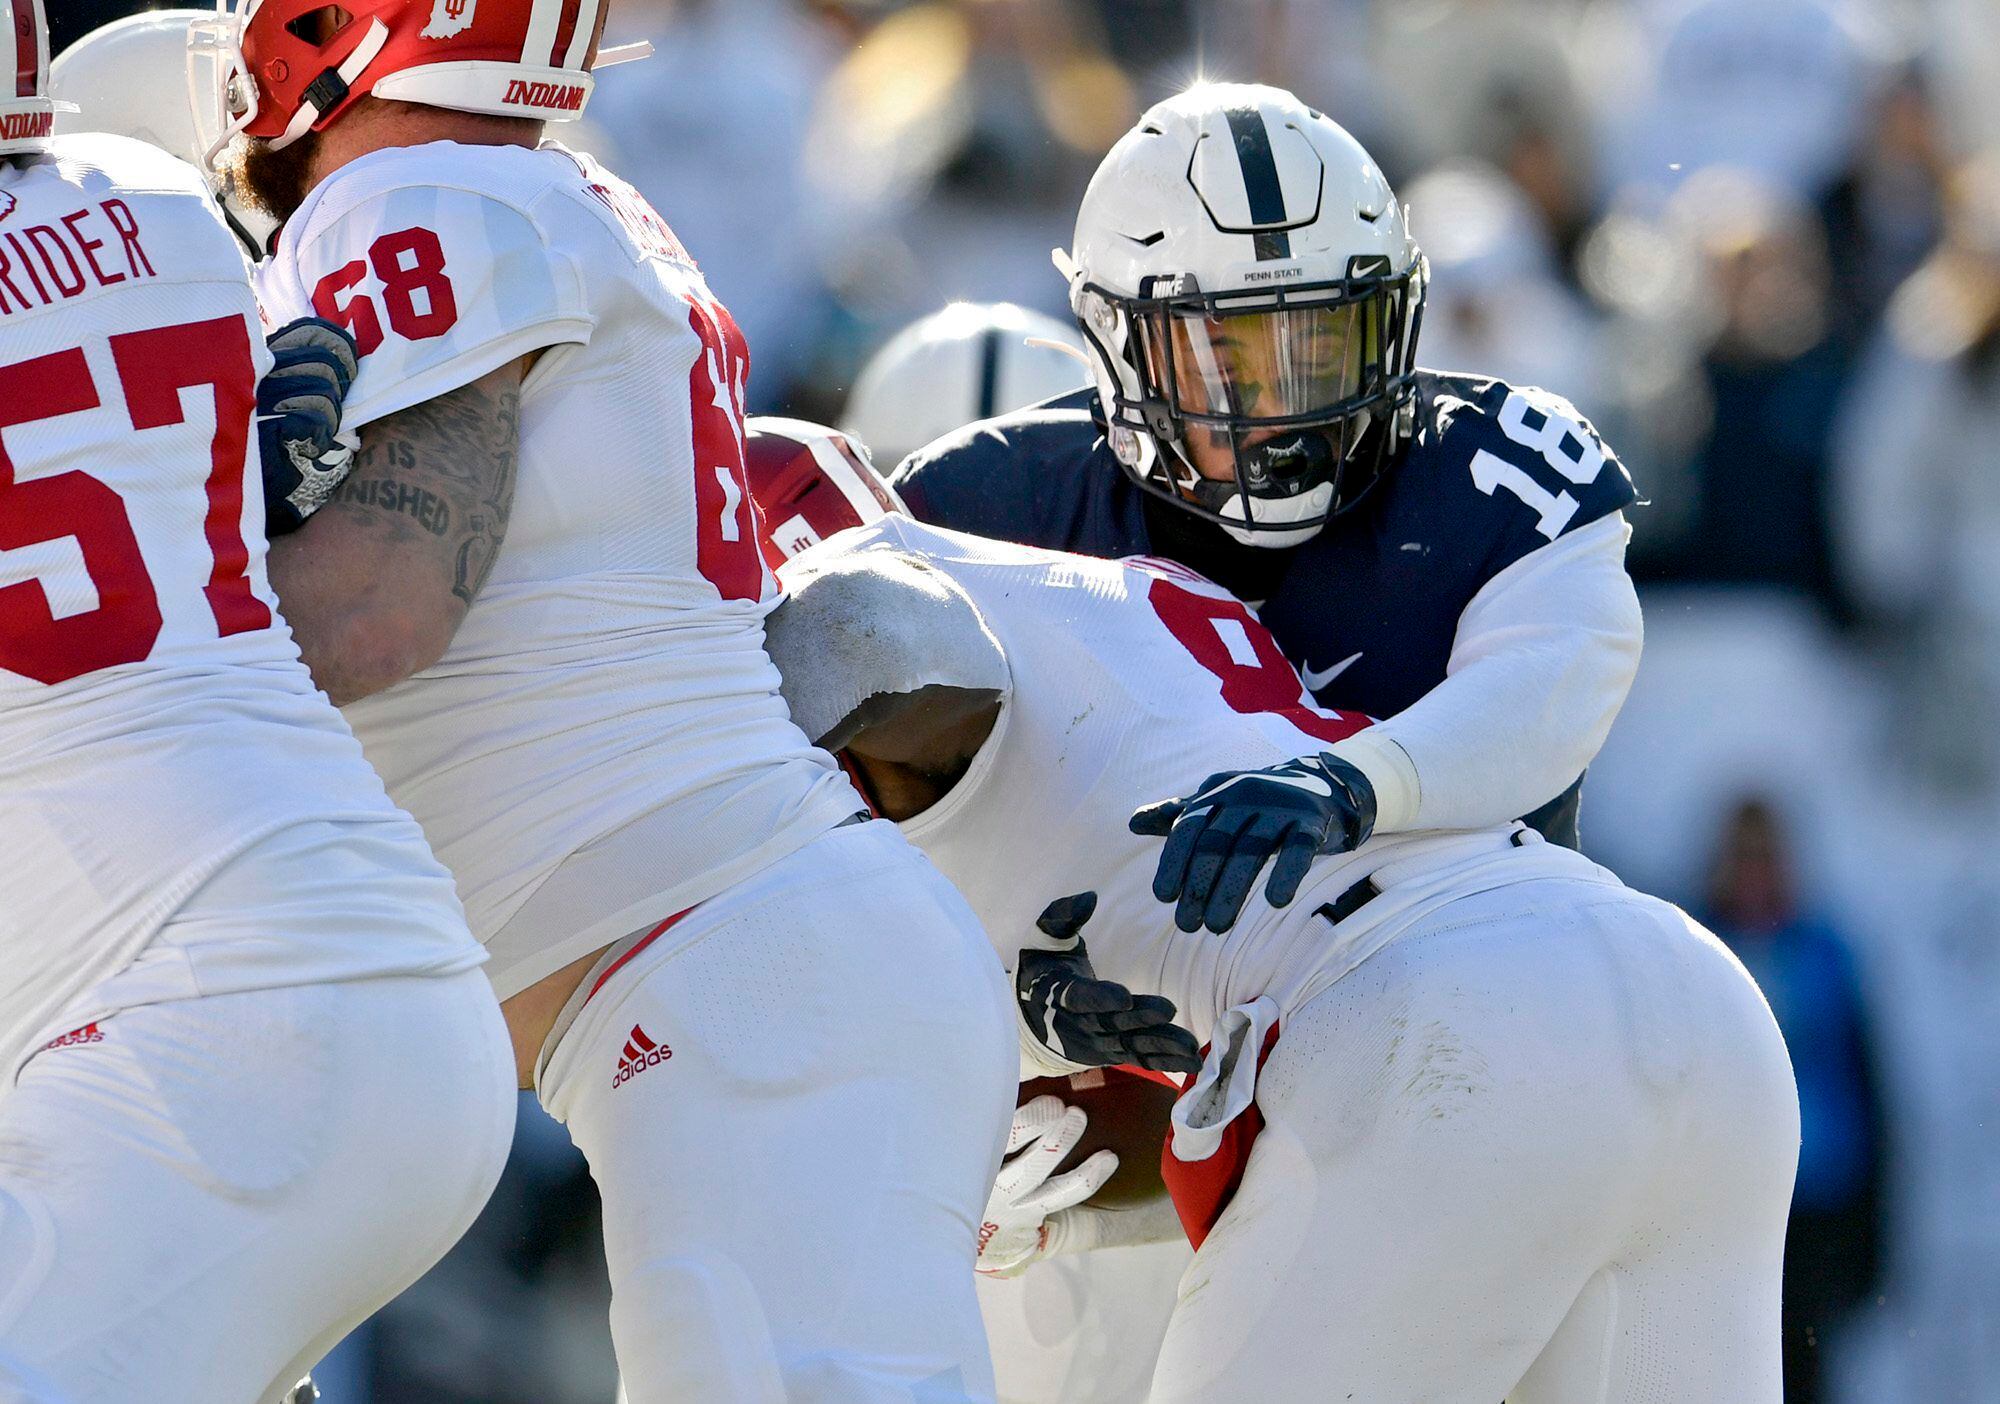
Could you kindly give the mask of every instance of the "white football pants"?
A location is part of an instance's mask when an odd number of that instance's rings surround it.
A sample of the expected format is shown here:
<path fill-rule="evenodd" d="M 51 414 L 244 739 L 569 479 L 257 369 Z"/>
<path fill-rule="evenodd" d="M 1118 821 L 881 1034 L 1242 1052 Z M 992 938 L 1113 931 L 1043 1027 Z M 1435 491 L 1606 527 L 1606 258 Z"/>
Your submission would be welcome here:
<path fill-rule="evenodd" d="M 539 1078 L 542 1100 L 584 1150 L 602 1194 L 614 1342 L 631 1404 L 954 1404 L 992 1399 L 991 1371 L 973 1290 L 976 1234 L 1011 1119 L 1018 1065 L 1011 995 L 990 943 L 954 888 L 889 825 L 879 821 L 835 829 L 738 886 L 700 905 L 610 974 L 558 1041 Z"/>
<path fill-rule="evenodd" d="M 207 996 L 130 1008 L 30 1060 L 0 1100 L 0 1402 L 16 1404 L 271 1404 L 336 1342 L 430 1267 L 470 1225 L 496 1182 L 512 1135 L 512 1053 L 490 984 L 477 969 L 444 976 L 394 976 Z"/>
<path fill-rule="evenodd" d="M 1177 1301 L 1179 1281 L 1193 1254 L 1185 1238 L 1168 1242 L 1111 1248 L 1045 1259 L 1015 1278 L 980 1277 L 977 1290 L 992 1352 L 1000 1404 L 1058 1404 L 1061 1400 L 1092 1404 L 1144 1404 L 1160 1346 Z"/>
<path fill-rule="evenodd" d="M 1149 1396 L 1157 1404 L 1234 1399 L 1426 1404 L 1779 1404 L 1779 1274 L 1800 1129 L 1788 1055 L 1766 1004 L 1745 971 L 1717 940 L 1667 903 L 1595 884 L 1544 878 L 1457 902 L 1288 1017 L 1257 1088 L 1267 1125 L 1252 1152 L 1241 1189 L 1185 1273 Z"/>

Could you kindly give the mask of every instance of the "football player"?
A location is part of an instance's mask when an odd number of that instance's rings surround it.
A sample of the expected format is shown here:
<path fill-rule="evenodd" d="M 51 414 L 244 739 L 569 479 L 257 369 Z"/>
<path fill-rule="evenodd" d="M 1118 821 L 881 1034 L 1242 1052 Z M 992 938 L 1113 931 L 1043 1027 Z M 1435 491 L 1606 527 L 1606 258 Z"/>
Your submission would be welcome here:
<path fill-rule="evenodd" d="M 598 0 L 226 0 L 203 41 L 224 57 L 215 149 L 245 193 L 285 226 L 259 290 L 275 321 L 313 309 L 353 330 L 363 358 L 345 410 L 363 445 L 337 495 L 274 549 L 272 574 L 307 661 L 453 873 L 509 1016 L 521 1072 L 587 1155 L 603 1196 L 614 1342 L 633 1400 L 987 1399 L 992 1386 L 968 1268 L 1011 1103 L 1014 1019 L 985 935 L 956 892 L 887 824 L 873 822 L 843 772 L 790 722 L 763 644 L 763 620 L 778 599 L 742 474 L 747 346 L 668 226 L 629 185 L 588 157 L 542 141 L 544 123 L 577 117 L 591 95 L 606 7 Z"/>
<path fill-rule="evenodd" d="M 962 425 L 1079 389 L 1089 384 L 1089 363 L 1074 325 L 1014 304 L 955 302 L 901 329 L 873 354 L 859 372 L 843 410 L 841 427 L 890 464 Z"/>
<path fill-rule="evenodd" d="M 1042 932 L 1011 958 L 1024 1019 L 1041 1027 L 1047 959 L 1085 959 L 1108 980 L 1164 994 L 1211 1052 L 1173 1111 L 1164 1172 L 1194 1253 L 1150 1388 L 1153 1402 L 1330 1398 L 1572 1404 L 1577 1400 L 1778 1401 L 1778 1283 L 1800 1123 L 1790 1065 L 1769 1009 L 1735 958 L 1686 916 L 1517 822 L 1371 836 L 1313 855 L 1283 893 L 1251 893 L 1226 933 L 1190 932 L 1154 894 L 1157 849 L 1124 821 L 1182 774 L 1259 773 L 1275 791 L 1326 800 L 1294 761 L 1370 731 L 1365 717 L 1319 710 L 1268 632 L 1242 603 L 1181 565 L 1141 557 L 1118 564 L 996 542 L 912 522 L 838 480 L 765 476 L 753 462 L 753 485 L 772 519 L 802 518 L 825 540 L 789 561 L 769 640 L 795 717 L 808 734 L 843 748 L 876 803 L 961 888 L 993 932 Z M 1064 1207 L 1038 1228 L 1033 1164 L 995 1192 L 1009 1242 L 1036 1251 L 1124 1241 L 1151 1217 Z M 1021 1121 L 1046 1131 L 1056 1110 L 1030 1102 Z"/>
<path fill-rule="evenodd" d="M 1189 564 L 1250 602 L 1316 696 L 1387 720 L 1332 747 L 1313 782 L 1344 808 L 1333 841 L 1428 827 L 1473 827 L 1522 816 L 1554 841 L 1575 845 L 1580 774 L 1600 746 L 1636 672 L 1642 621 L 1623 560 L 1633 485 L 1587 421 L 1557 396 L 1477 376 L 1417 370 L 1415 357 L 1428 270 L 1393 192 L 1367 153 L 1341 128 L 1288 93 L 1262 86 L 1203 85 L 1155 107 L 1107 156 L 1083 197 L 1072 251 L 1056 256 L 1096 369 L 1095 387 L 945 437 L 905 462 L 894 478 L 917 518 L 1006 540 L 1111 557 L 1147 552 Z M 1000 1370 L 1028 1387 L 1082 1376 L 1084 1393 L 1111 1404 L 1143 1396 L 1143 1351 L 1074 1354 L 1100 1333 L 1087 1325 L 1054 1342 L 1035 1299 L 1064 1301 L 1085 1323 L 1102 1311 L 1159 1320 L 1172 1298 L 1165 1249 L 1067 1262 L 1061 1284 L 1044 1275 L 981 1289 L 994 1333 L 1020 1344 Z M 1160 880 L 1185 925 L 1227 926 L 1261 855 L 1257 833 L 1238 841 L 1226 826 L 1210 835 L 1198 870 L 1184 839 Z M 1243 852 L 1221 891 L 1222 858 Z"/>
<path fill-rule="evenodd" d="M 431 1266 L 470 1224 L 499 1176 L 515 1112 L 507 1036 L 450 880 L 303 665 L 266 578 L 266 510 L 257 465 L 298 485 L 324 479 L 353 348 L 323 323 L 284 328 L 275 371 L 242 255 L 194 168 L 139 143 L 111 136 L 52 136 L 42 0 L 0 1 L 0 366 L 0 923 L 0 1398 L 25 1404 L 275 1404 L 330 1345 Z"/>
<path fill-rule="evenodd" d="M 1285 91 L 1256 85 L 1202 84 L 1152 108 L 1103 160 L 1080 205 L 1073 250 L 1055 254 L 1095 367 L 1095 387 L 943 438 L 904 462 L 893 479 L 917 518 L 1005 540 L 1113 557 L 1147 552 L 1187 563 L 1253 604 L 1317 697 L 1338 697 L 1385 721 L 1328 750 L 1348 809 L 1348 842 L 1376 832 L 1473 827 L 1523 816 L 1553 840 L 1575 844 L 1578 779 L 1605 737 L 1636 670 L 1642 626 L 1624 561 L 1632 481 L 1589 423 L 1560 396 L 1478 376 L 1416 369 L 1427 267 L 1394 194 L 1370 156 L 1338 125 Z M 1221 930 L 1233 916 L 1229 900 L 1198 885 L 1181 890 L 1180 918 Z"/>

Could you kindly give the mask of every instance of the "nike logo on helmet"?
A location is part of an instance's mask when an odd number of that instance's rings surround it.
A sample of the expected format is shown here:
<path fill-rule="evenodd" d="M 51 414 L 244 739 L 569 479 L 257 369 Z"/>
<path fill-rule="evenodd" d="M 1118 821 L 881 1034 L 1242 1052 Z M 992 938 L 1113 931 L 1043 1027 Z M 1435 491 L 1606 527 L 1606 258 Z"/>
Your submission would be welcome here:
<path fill-rule="evenodd" d="M 1301 665 L 1300 674 L 1310 692 L 1317 693 L 1363 656 L 1362 652 L 1358 651 L 1347 658 L 1323 670 L 1317 671 L 1306 665 Z"/>

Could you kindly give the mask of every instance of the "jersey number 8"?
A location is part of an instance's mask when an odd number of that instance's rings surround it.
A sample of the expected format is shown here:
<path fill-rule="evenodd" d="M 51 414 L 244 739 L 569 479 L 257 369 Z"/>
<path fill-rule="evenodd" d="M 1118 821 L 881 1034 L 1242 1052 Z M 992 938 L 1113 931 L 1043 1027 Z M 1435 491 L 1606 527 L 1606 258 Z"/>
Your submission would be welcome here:
<path fill-rule="evenodd" d="M 1310 702 L 1300 677 L 1259 620 L 1241 602 L 1192 590 L 1156 575 L 1147 596 L 1161 622 L 1192 658 L 1220 681 L 1222 701 L 1238 714 L 1276 714 L 1303 733 L 1327 743 L 1338 742 L 1368 724 L 1358 715 L 1324 713 Z M 1150 559 L 1129 561 L 1151 572 L 1161 568 Z"/>

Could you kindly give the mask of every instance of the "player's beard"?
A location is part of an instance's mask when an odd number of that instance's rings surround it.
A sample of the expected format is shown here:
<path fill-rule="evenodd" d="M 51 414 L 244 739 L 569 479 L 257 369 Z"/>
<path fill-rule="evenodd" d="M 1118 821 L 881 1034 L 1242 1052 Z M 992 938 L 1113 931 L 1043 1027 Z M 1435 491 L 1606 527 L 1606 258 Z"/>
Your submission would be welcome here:
<path fill-rule="evenodd" d="M 239 196 L 282 224 L 302 204 L 310 189 L 310 166 L 319 141 L 317 133 L 308 133 L 281 149 L 275 149 L 267 138 L 239 138 L 225 153 L 224 170 Z"/>

